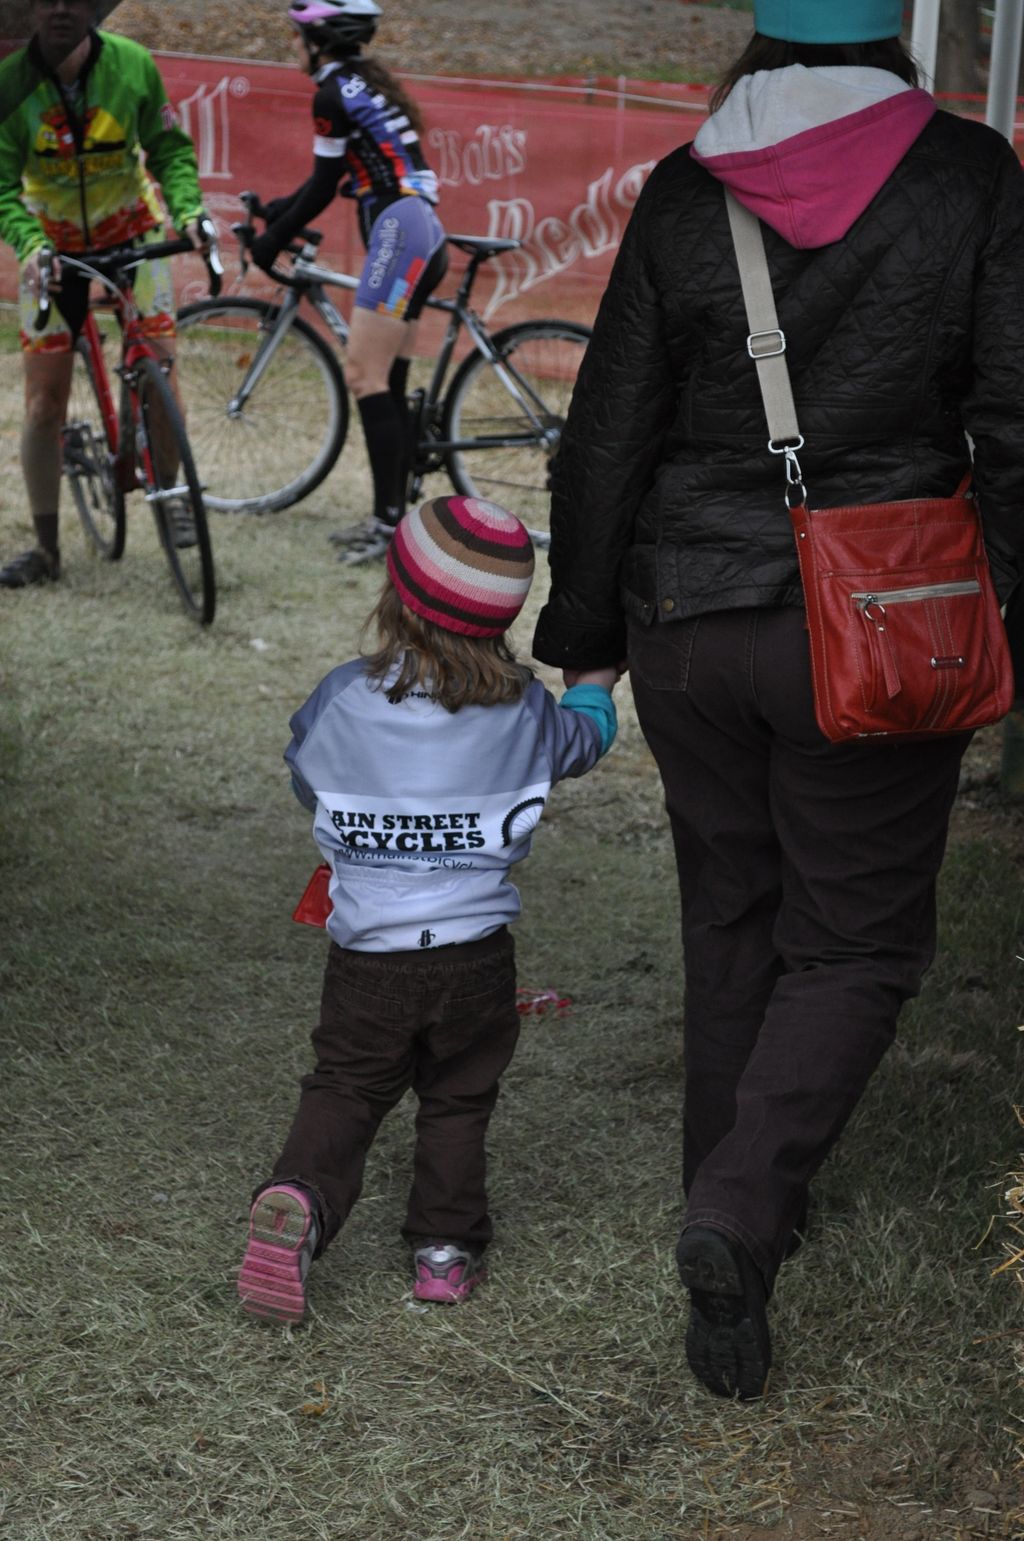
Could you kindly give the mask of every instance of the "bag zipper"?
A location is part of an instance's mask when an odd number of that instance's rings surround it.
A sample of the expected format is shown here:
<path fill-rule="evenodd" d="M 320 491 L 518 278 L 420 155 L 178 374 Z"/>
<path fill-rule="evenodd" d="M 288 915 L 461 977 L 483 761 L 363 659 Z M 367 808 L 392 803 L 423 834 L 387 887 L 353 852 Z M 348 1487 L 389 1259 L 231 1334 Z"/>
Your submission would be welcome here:
<path fill-rule="evenodd" d="M 976 578 L 935 584 L 922 585 L 887 591 L 880 590 L 851 593 L 850 598 L 865 612 L 872 603 L 882 604 L 908 602 L 980 592 L 980 583 Z"/>
<path fill-rule="evenodd" d="M 879 650 L 885 688 L 890 699 L 899 694 L 902 688 L 895 651 L 885 623 L 886 605 L 980 593 L 980 582 L 975 578 L 875 592 L 854 592 L 850 596 L 863 616 L 866 623 L 874 629 Z"/>

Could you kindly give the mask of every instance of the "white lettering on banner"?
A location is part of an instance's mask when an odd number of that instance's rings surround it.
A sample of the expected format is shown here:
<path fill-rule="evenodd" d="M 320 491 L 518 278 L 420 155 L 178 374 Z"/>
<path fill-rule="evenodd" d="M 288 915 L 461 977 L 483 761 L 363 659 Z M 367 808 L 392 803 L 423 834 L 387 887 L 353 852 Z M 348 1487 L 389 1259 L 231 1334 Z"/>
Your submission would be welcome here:
<path fill-rule="evenodd" d="M 229 96 L 240 97 L 247 95 L 250 88 L 248 80 L 243 77 L 223 76 L 214 88 L 204 82 L 187 98 L 177 104 L 182 126 L 195 145 L 200 178 L 225 179 L 230 177 L 230 141 Z"/>
<path fill-rule="evenodd" d="M 495 125 L 479 124 L 468 141 L 456 130 L 432 129 L 427 136 L 431 163 L 437 172 L 439 184 L 454 187 L 467 183 L 476 187 L 486 180 L 498 180 L 522 174 L 526 168 L 527 131 L 514 128 L 511 124 Z"/>
<path fill-rule="evenodd" d="M 537 218 L 530 199 L 489 200 L 489 237 L 519 240 L 522 244 L 517 251 L 498 254 L 490 265 L 496 276 L 495 286 L 484 313 L 488 318 L 510 300 L 570 268 L 580 258 L 591 258 L 618 247 L 623 227 L 621 213 L 631 211 L 655 160 L 631 166 L 612 186 L 615 170 L 610 167 L 588 187 L 586 200 L 575 207 L 565 221 L 556 215 Z"/>

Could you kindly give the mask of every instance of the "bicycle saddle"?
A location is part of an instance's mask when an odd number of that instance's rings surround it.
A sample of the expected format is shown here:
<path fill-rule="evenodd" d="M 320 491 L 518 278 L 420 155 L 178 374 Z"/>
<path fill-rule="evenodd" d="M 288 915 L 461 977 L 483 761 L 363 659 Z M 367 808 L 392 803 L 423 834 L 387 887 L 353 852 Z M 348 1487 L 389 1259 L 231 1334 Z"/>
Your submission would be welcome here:
<path fill-rule="evenodd" d="M 479 254 L 485 258 L 497 253 L 517 249 L 522 244 L 519 240 L 452 234 L 447 234 L 447 244 L 456 246 L 470 255 Z"/>

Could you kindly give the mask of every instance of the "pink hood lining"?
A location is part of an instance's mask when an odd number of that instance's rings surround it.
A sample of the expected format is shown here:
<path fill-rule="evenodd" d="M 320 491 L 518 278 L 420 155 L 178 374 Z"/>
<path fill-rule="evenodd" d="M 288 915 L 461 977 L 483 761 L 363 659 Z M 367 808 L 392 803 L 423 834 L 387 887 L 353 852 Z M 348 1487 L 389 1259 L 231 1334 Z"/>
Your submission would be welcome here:
<path fill-rule="evenodd" d="M 753 212 L 795 247 L 803 249 L 825 246 L 841 239 L 876 195 L 937 110 L 933 98 L 924 90 L 910 89 L 764 148 L 704 157 L 691 145 L 691 155 Z"/>

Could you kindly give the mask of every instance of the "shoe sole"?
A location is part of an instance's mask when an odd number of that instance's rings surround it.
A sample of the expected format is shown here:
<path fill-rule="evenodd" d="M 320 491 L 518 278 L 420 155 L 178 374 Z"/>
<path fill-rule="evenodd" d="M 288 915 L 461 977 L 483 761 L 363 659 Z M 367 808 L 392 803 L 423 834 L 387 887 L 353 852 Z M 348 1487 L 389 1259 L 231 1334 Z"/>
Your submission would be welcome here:
<path fill-rule="evenodd" d="M 386 558 L 388 548 L 386 547 L 376 548 L 360 552 L 348 550 L 342 553 L 338 559 L 340 565 L 347 566 L 368 565 L 373 562 L 382 561 Z"/>
<path fill-rule="evenodd" d="M 258 1200 L 251 1217 L 249 1241 L 238 1276 L 237 1287 L 242 1306 L 250 1315 L 284 1324 L 301 1322 L 305 1311 L 305 1282 L 301 1270 L 302 1250 L 312 1223 L 312 1214 L 294 1195 L 271 1191 Z"/>
<path fill-rule="evenodd" d="M 691 1314 L 686 1336 L 686 1354 L 692 1372 L 715 1395 L 754 1401 L 765 1393 L 771 1362 L 769 1337 L 763 1302 L 749 1297 L 740 1266 L 724 1235 L 697 1227 L 682 1234 L 677 1249 L 677 1262 L 681 1281 L 691 1294 Z"/>
<path fill-rule="evenodd" d="M 413 1286 L 413 1297 L 418 1300 L 437 1303 L 459 1303 L 467 1299 L 477 1286 L 486 1281 L 487 1275 L 486 1270 L 472 1274 L 465 1282 L 454 1285 L 442 1278 L 432 1277 L 425 1279 L 417 1279 Z"/>
<path fill-rule="evenodd" d="M 327 539 L 330 544 L 343 549 L 349 549 L 365 544 L 369 537 L 369 532 L 361 533 L 341 531 L 336 531 L 328 534 Z"/>

